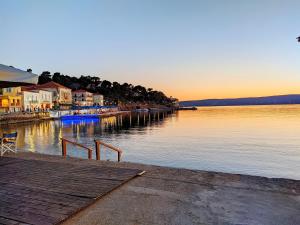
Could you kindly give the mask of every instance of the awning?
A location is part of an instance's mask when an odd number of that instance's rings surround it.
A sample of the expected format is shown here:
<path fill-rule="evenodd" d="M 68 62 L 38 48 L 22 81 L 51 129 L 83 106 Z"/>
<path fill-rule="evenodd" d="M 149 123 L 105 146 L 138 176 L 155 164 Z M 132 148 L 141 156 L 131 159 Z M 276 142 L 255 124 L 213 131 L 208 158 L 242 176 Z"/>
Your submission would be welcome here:
<path fill-rule="evenodd" d="M 17 69 L 13 67 L 8 66 L 1 64 L 0 65 L 0 88 L 8 87 L 23 86 L 28 85 L 37 84 L 38 80 L 38 75 L 28 72 Z"/>

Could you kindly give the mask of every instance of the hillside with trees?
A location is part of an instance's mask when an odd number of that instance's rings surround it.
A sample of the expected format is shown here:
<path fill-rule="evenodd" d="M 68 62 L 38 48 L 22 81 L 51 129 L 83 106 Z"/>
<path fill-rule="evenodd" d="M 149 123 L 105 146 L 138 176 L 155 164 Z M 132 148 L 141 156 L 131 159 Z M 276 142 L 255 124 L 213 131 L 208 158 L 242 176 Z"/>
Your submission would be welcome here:
<path fill-rule="evenodd" d="M 172 99 L 166 96 L 163 92 L 154 90 L 151 88 L 147 88 L 140 85 L 133 86 L 133 84 L 125 83 L 121 84 L 117 82 L 113 82 L 106 80 L 102 80 L 98 77 L 94 76 L 88 76 L 72 77 L 67 75 L 63 75 L 57 72 L 52 75 L 49 71 L 44 71 L 39 77 L 39 84 L 43 84 L 52 81 L 56 82 L 74 90 L 83 89 L 93 93 L 97 93 L 105 95 L 105 100 L 114 104 L 126 104 L 135 103 L 168 105 L 172 105 Z"/>
<path fill-rule="evenodd" d="M 232 106 L 253 105 L 270 105 L 291 104 L 300 104 L 300 95 L 298 94 L 292 94 L 288 95 L 279 95 L 275 96 L 257 97 L 242 98 L 224 99 L 208 99 L 202 100 L 184 101 L 180 102 L 180 106 L 184 107 L 199 106 Z"/>

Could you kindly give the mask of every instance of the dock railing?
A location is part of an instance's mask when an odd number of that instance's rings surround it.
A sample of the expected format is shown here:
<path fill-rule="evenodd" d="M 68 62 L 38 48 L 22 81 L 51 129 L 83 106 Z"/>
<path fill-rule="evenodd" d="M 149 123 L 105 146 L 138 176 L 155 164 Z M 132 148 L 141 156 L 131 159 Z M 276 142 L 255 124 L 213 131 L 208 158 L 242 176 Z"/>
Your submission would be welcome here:
<path fill-rule="evenodd" d="M 119 149 L 111 145 L 105 143 L 99 140 L 93 140 L 95 141 L 96 153 L 96 160 L 100 160 L 100 151 L 101 145 L 102 145 L 112 150 L 117 152 L 118 156 L 118 162 L 122 161 L 121 160 L 122 150 Z"/>
<path fill-rule="evenodd" d="M 109 144 L 103 142 L 99 140 L 94 140 L 95 144 L 96 151 L 96 160 L 100 160 L 100 155 L 101 145 L 106 147 L 113 151 L 117 152 L 118 156 L 118 162 L 122 161 L 121 160 L 122 150 L 119 149 Z M 67 144 L 71 144 L 82 148 L 88 151 L 88 159 L 92 159 L 92 149 L 81 144 L 64 138 L 61 138 L 62 144 L 62 156 L 65 157 L 67 156 Z"/>
<path fill-rule="evenodd" d="M 92 159 L 92 151 L 93 151 L 92 149 L 85 146 L 81 144 L 77 143 L 73 141 L 68 140 L 64 138 L 61 138 L 62 144 L 62 156 L 65 157 L 67 156 L 67 145 L 68 143 L 82 148 L 88 151 L 88 159 Z"/>

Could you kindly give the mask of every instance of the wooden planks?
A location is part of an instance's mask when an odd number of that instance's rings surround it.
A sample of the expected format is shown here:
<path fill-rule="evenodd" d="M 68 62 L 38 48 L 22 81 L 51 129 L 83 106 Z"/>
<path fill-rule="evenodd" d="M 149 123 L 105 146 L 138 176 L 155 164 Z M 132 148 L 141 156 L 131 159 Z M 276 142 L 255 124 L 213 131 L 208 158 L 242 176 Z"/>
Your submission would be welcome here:
<path fill-rule="evenodd" d="M 141 170 L 87 165 L 83 163 L 77 164 L 58 162 L 53 162 L 34 160 L 27 160 L 4 157 L 0 159 L 0 224 L 30 224 L 39 225 L 56 224 L 62 222 L 75 213 L 91 204 L 97 199 L 111 191 L 134 177 L 141 172 Z"/>

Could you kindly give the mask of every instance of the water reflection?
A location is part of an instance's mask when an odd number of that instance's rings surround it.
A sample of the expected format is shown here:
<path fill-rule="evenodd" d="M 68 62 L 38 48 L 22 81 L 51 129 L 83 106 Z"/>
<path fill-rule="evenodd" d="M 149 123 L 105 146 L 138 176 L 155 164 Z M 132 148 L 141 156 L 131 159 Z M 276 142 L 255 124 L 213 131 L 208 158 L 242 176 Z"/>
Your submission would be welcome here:
<path fill-rule="evenodd" d="M 258 175 L 272 177 L 283 177 L 300 179 L 300 140 L 299 136 L 300 130 L 300 105 L 287 105 L 285 106 L 260 106 L 238 107 L 202 107 L 195 111 L 180 111 L 169 114 L 163 113 L 132 113 L 111 117 L 104 118 L 100 120 L 90 119 L 75 121 L 47 121 L 31 124 L 23 124 L 4 126 L 0 127 L 0 133 L 19 131 L 18 146 L 22 150 L 61 155 L 60 137 L 64 137 L 94 148 L 94 139 L 98 139 L 124 150 L 123 160 L 128 161 L 176 167 Z M 70 145 L 67 153 L 72 156 L 87 158 L 87 152 Z M 103 151 L 100 157 L 113 160 L 117 159 L 115 153 L 110 151 Z"/>
<path fill-rule="evenodd" d="M 173 115 L 168 112 L 161 112 L 149 113 L 143 112 L 145 113 L 128 113 L 115 116 L 106 117 L 101 119 L 91 118 L 82 119 L 47 121 L 25 124 L 13 124 L 0 126 L 0 136 L 4 133 L 18 131 L 18 149 L 25 151 L 38 152 L 43 153 L 61 155 L 61 143 L 60 139 L 63 137 L 93 147 L 93 139 L 100 139 L 108 137 L 112 135 L 115 136 L 119 136 L 123 133 L 130 133 L 129 130 L 133 128 L 137 129 L 140 135 L 146 134 L 147 127 L 156 127 L 163 126 L 165 117 L 166 118 Z M 85 157 L 86 154 L 72 145 L 70 155 L 78 157 Z M 108 156 L 112 153 L 106 152 Z"/>

